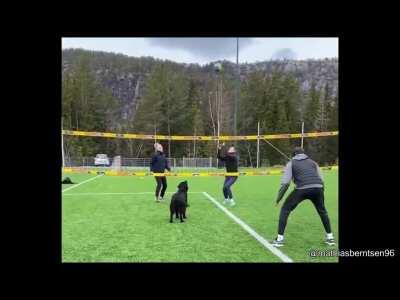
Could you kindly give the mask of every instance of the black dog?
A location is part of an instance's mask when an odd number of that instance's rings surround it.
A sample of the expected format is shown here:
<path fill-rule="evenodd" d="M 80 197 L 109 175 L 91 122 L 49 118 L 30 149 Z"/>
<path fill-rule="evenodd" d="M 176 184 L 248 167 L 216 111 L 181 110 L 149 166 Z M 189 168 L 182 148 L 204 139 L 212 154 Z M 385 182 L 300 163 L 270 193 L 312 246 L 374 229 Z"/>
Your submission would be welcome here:
<path fill-rule="evenodd" d="M 63 181 L 62 179 L 62 184 L 74 184 L 69 177 L 66 177 Z"/>
<path fill-rule="evenodd" d="M 187 195 L 188 187 L 187 181 L 183 181 L 185 182 L 181 182 L 178 186 L 178 190 L 172 197 L 170 205 L 170 223 L 174 222 L 173 221 L 173 215 L 175 212 L 176 218 L 180 218 L 180 221 L 183 222 L 186 217 L 185 212 L 186 214 L 186 207 L 188 207 Z"/>

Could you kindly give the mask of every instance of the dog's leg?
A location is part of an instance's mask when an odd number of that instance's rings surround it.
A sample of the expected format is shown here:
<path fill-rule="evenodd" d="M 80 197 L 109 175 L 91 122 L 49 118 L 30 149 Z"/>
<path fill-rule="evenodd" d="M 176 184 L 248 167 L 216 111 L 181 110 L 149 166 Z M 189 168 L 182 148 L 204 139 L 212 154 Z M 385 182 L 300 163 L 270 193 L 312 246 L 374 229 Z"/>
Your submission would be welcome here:
<path fill-rule="evenodd" d="M 186 219 L 186 207 L 185 207 L 181 210 L 183 210 L 183 218 Z"/>
<path fill-rule="evenodd" d="M 184 222 L 183 217 L 183 208 L 180 208 L 179 214 L 180 216 L 180 221 L 183 222 Z"/>
<path fill-rule="evenodd" d="M 189 206 L 187 198 L 187 194 L 185 198 L 186 207 L 190 207 Z"/>
<path fill-rule="evenodd" d="M 173 211 L 170 207 L 170 223 L 174 222 L 173 221 Z"/>

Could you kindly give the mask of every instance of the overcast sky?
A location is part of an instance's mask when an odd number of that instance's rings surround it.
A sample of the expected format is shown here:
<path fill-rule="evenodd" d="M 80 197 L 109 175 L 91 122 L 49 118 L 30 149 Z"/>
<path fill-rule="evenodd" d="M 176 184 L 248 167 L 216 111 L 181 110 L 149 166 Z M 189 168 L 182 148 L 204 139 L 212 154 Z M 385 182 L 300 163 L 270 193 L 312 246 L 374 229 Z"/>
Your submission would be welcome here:
<path fill-rule="evenodd" d="M 130 56 L 138 57 L 143 56 L 150 56 L 161 59 L 166 59 L 182 63 L 196 63 L 203 64 L 218 60 L 229 60 L 236 63 L 236 38 L 62 38 L 62 48 L 81 48 L 91 50 L 97 50 L 109 52 L 120 53 Z M 239 61 L 242 63 L 247 62 L 249 63 L 277 58 L 307 59 L 312 58 L 327 58 L 338 57 L 338 38 L 239 38 Z"/>

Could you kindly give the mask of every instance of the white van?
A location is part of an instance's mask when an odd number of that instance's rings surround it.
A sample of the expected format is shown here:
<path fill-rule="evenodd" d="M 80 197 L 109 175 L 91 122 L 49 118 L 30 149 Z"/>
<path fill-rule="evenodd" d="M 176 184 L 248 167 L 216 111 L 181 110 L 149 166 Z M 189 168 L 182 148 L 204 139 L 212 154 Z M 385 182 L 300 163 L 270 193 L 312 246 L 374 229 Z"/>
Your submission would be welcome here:
<path fill-rule="evenodd" d="M 109 166 L 110 164 L 108 156 L 105 154 L 97 154 L 95 158 L 95 163 L 94 161 L 95 166 Z"/>

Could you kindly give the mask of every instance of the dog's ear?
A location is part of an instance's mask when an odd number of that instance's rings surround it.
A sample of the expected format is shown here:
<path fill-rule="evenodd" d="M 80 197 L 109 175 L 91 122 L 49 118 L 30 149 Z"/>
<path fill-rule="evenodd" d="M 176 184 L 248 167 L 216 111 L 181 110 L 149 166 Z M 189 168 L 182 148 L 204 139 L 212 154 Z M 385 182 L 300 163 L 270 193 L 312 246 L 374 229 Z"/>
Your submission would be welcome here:
<path fill-rule="evenodd" d="M 178 186 L 178 189 L 181 190 L 185 191 L 185 190 L 187 191 L 188 190 L 188 186 L 187 181 L 182 181 L 184 182 L 180 182 Z"/>

